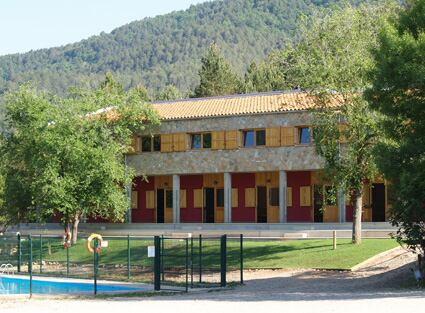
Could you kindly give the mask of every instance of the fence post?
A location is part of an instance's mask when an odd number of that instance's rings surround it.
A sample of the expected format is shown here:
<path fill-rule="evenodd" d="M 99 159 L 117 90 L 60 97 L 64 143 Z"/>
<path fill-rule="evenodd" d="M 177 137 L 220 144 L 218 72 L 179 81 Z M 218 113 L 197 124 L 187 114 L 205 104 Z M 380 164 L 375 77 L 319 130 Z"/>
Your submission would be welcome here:
<path fill-rule="evenodd" d="M 94 241 L 94 255 L 93 253 L 94 259 L 94 295 L 97 295 L 97 284 L 98 266 L 98 251 L 97 253 L 98 245 L 99 243 L 97 238 L 96 238 L 92 241 Z"/>
<path fill-rule="evenodd" d="M 40 265 L 39 264 L 40 275 L 42 272 L 42 246 L 43 248 L 42 243 L 42 236 L 40 233 L 39 238 L 39 247 L 40 251 L 39 252 L 39 257 Z"/>
<path fill-rule="evenodd" d="M 70 247 L 65 245 L 66 247 L 66 255 L 67 263 L 66 272 L 66 276 L 69 277 L 69 263 L 70 259 L 69 254 L 69 249 Z"/>
<path fill-rule="evenodd" d="M 199 283 L 202 283 L 202 236 L 200 233 L 199 238 Z"/>
<path fill-rule="evenodd" d="M 334 229 L 333 234 L 333 250 L 336 250 L 337 246 L 337 241 L 336 232 Z"/>
<path fill-rule="evenodd" d="M 32 297 L 32 283 L 33 285 L 32 276 L 32 265 L 33 261 L 32 246 L 32 239 L 31 235 L 32 234 L 28 235 L 28 240 L 29 254 L 28 271 L 30 275 L 29 287 L 30 291 L 30 297 Z"/>
<path fill-rule="evenodd" d="M 154 239 L 155 252 L 154 259 L 154 290 L 158 292 L 161 288 L 161 240 L 159 236 L 155 236 Z"/>
<path fill-rule="evenodd" d="M 243 284 L 243 234 L 240 234 L 240 283 Z"/>
<path fill-rule="evenodd" d="M 128 235 L 127 238 L 127 274 L 129 280 L 131 277 L 131 252 L 130 239 L 130 235 Z"/>
<path fill-rule="evenodd" d="M 161 246 L 160 244 L 161 249 L 160 251 L 161 257 L 160 261 L 161 265 L 160 272 L 161 270 L 161 279 L 163 282 L 165 278 L 164 271 L 164 262 L 163 258 L 164 254 L 164 247 L 165 243 L 164 239 L 164 235 L 162 233 L 161 238 Z"/>
<path fill-rule="evenodd" d="M 191 288 L 193 288 L 193 268 L 194 270 L 193 261 L 194 255 L 193 240 L 193 236 L 191 236 L 191 256 L 190 260 L 191 270 Z"/>
<path fill-rule="evenodd" d="M 186 264 L 185 268 L 186 272 L 186 276 L 185 291 L 188 292 L 188 275 L 189 265 L 188 267 L 189 259 L 189 242 L 187 237 L 186 240 L 186 245 L 185 250 Z"/>
<path fill-rule="evenodd" d="M 21 241 L 21 236 L 19 232 L 17 235 L 18 244 L 17 259 L 17 272 L 20 273 L 21 271 L 22 254 Z"/>
<path fill-rule="evenodd" d="M 221 238 L 220 248 L 221 264 L 221 287 L 225 287 L 226 285 L 226 279 L 227 263 L 226 265 L 227 257 L 227 237 L 226 235 L 222 235 Z"/>

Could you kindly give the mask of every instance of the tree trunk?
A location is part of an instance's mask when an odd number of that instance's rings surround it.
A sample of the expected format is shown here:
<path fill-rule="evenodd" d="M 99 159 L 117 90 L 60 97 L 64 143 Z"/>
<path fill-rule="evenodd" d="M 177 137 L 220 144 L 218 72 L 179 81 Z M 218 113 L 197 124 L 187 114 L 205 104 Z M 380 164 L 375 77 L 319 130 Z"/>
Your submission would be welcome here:
<path fill-rule="evenodd" d="M 355 244 L 361 244 L 362 236 L 362 229 L 361 225 L 362 217 L 362 189 L 358 189 L 354 191 L 355 199 L 355 205 L 353 217 L 353 225 L 352 238 L 352 242 Z"/>
<path fill-rule="evenodd" d="M 80 217 L 78 213 L 75 215 L 72 227 L 72 244 L 76 244 L 77 243 L 78 233 L 78 227 L 80 219 Z"/>

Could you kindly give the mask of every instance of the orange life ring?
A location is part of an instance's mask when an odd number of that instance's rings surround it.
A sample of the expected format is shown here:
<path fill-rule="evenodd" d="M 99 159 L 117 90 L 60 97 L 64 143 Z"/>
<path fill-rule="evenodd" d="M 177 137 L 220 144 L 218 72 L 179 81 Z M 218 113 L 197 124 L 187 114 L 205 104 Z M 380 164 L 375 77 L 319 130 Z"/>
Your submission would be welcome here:
<path fill-rule="evenodd" d="M 97 239 L 99 242 L 99 244 L 97 248 L 96 247 L 96 252 L 100 254 L 102 243 L 103 240 L 101 235 L 93 233 L 88 238 L 86 243 L 88 251 L 93 254 L 94 252 L 94 250 L 92 246 L 91 247 L 91 242 L 93 239 Z"/>
<path fill-rule="evenodd" d="M 67 231 L 64 236 L 63 246 L 65 250 L 71 246 L 71 232 L 69 231 Z"/>

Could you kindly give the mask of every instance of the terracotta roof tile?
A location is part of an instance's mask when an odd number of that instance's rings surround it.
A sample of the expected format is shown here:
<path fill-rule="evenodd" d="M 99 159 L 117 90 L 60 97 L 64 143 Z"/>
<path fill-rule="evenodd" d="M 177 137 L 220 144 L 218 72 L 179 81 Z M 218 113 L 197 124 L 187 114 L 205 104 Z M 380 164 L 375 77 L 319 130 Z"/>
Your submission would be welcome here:
<path fill-rule="evenodd" d="M 276 92 L 229 96 L 168 101 L 153 103 L 153 106 L 163 120 L 185 119 L 211 117 L 256 114 L 295 111 L 301 111 L 314 108 L 316 104 L 313 97 L 306 93 L 294 91 L 295 92 Z M 340 102 L 337 96 L 329 102 L 329 107 L 338 107 Z"/>

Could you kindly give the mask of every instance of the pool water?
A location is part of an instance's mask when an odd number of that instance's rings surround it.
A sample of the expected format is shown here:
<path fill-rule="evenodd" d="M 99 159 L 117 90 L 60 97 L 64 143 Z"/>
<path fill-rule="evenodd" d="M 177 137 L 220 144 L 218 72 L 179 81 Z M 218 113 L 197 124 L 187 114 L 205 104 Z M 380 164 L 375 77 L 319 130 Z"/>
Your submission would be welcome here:
<path fill-rule="evenodd" d="M 93 293 L 94 289 L 93 282 L 60 281 L 42 280 L 33 279 L 32 294 L 78 294 Z M 29 294 L 29 278 L 9 277 L 0 277 L 0 294 Z M 141 291 L 146 290 L 146 288 L 137 286 L 113 284 L 108 284 L 98 283 L 97 288 L 98 293 L 106 292 L 110 293 L 117 292 L 124 292 Z"/>

